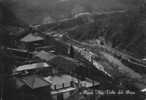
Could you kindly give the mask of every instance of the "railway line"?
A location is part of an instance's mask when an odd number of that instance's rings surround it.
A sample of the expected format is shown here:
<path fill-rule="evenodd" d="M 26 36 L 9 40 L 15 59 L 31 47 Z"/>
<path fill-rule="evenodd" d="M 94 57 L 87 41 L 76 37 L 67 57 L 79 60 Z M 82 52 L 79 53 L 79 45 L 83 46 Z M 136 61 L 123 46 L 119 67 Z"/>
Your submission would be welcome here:
<path fill-rule="evenodd" d="M 98 48 L 103 49 L 105 51 L 110 53 L 120 60 L 131 64 L 135 66 L 136 68 L 139 67 L 138 69 L 142 71 L 140 72 L 144 72 L 145 74 L 146 70 L 146 63 L 143 61 L 130 55 L 124 53 L 120 51 L 113 48 L 108 47 L 104 46 L 99 46 L 98 44 L 96 47 L 89 44 L 84 43 L 84 44 L 81 43 L 75 40 L 74 40 L 67 36 L 67 37 L 72 44 L 75 44 L 80 46 L 87 47 L 90 49 L 92 49 L 92 51 L 95 51 L 93 49 L 97 49 L 97 47 L 98 45 Z"/>

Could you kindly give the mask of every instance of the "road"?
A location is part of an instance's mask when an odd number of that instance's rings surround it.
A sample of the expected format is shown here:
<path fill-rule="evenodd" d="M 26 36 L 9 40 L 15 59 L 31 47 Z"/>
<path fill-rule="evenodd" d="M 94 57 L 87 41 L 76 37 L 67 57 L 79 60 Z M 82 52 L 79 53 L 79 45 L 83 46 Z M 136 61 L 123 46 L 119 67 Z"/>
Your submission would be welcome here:
<path fill-rule="evenodd" d="M 68 38 L 66 42 L 68 45 L 72 45 L 74 47 L 75 51 L 79 52 L 82 56 L 90 62 L 99 70 L 103 72 L 107 75 L 111 77 L 117 77 L 119 73 L 125 77 L 127 77 L 126 79 L 133 83 L 131 84 L 138 83 L 137 85 L 143 86 L 140 88 L 146 88 L 146 80 L 143 76 L 142 74 L 144 74 L 145 76 L 145 73 L 139 73 L 134 70 L 131 67 L 124 65 L 121 59 L 123 59 L 129 63 L 135 64 L 139 66 L 135 66 L 137 67 L 146 68 L 146 66 L 143 64 L 142 64 L 138 62 L 142 62 L 138 59 L 123 53 L 114 49 L 108 50 L 104 47 L 102 45 L 102 50 L 101 47 L 97 47 L 100 48 L 97 50 L 94 46 L 87 44 L 84 43 L 84 44 L 75 40 L 74 40 L 67 36 L 66 38 Z M 104 66 L 102 62 L 101 64 L 101 61 L 97 61 L 91 58 L 99 57 L 99 56 L 103 56 L 105 61 L 106 61 L 111 64 L 108 66 Z M 120 56 L 120 60 L 118 57 L 115 56 Z M 136 60 L 137 62 L 132 61 L 132 60 Z M 113 69 L 117 68 L 117 70 L 116 71 Z M 117 67 L 112 67 L 112 66 L 116 66 Z M 138 87 L 140 86 L 135 86 Z M 114 52 L 115 50 L 115 54 Z M 107 62 L 103 62 L 105 63 Z M 142 71 L 144 71 L 143 69 Z M 102 55 L 99 55 L 100 54 Z M 94 62 L 96 63 L 93 63 Z"/>
<path fill-rule="evenodd" d="M 100 45 L 96 45 L 96 46 L 91 44 L 83 43 L 81 43 L 77 41 L 72 39 L 67 36 L 67 38 L 71 40 L 73 42 L 79 45 L 83 45 L 85 47 L 95 49 L 95 50 L 99 48 L 104 50 L 104 51 L 108 52 L 112 54 L 116 57 L 123 60 L 128 62 L 139 67 L 142 67 L 145 71 L 146 69 L 146 62 L 145 62 L 140 59 L 136 58 L 132 56 L 122 52 L 118 50 L 105 45 L 106 46 Z"/>
<path fill-rule="evenodd" d="M 146 68 L 146 64 L 143 62 L 141 60 L 129 55 L 115 49 L 104 46 L 97 46 L 96 48 L 94 44 L 94 46 L 89 44 L 83 43 L 77 41 L 72 39 L 66 35 L 63 36 L 58 38 L 56 36 L 56 40 L 63 43 L 67 46 L 70 47 L 70 45 L 72 45 L 75 51 L 79 53 L 81 55 L 87 60 L 93 64 L 97 69 L 103 72 L 107 75 L 113 77 L 117 77 L 117 74 L 119 74 L 119 72 L 126 76 L 128 79 L 129 77 L 131 82 L 131 79 L 134 83 L 136 81 L 141 83 L 143 84 L 146 84 L 146 79 L 139 73 L 132 69 L 135 69 L 133 68 L 129 68 L 129 66 L 125 66 L 121 61 L 122 60 L 127 61 L 125 62 L 131 63 L 136 65 L 136 67 L 140 67 L 145 69 Z M 102 62 L 102 65 L 100 61 L 93 60 L 92 58 L 96 58 L 94 57 L 101 58 L 99 59 L 104 58 L 105 62 Z M 117 66 L 118 71 L 116 73 L 113 69 L 115 68 L 112 66 Z M 115 58 L 112 60 L 111 62 L 111 58 Z M 103 65 L 106 63 L 108 65 Z M 144 88 L 146 88 L 146 86 L 144 85 Z"/>

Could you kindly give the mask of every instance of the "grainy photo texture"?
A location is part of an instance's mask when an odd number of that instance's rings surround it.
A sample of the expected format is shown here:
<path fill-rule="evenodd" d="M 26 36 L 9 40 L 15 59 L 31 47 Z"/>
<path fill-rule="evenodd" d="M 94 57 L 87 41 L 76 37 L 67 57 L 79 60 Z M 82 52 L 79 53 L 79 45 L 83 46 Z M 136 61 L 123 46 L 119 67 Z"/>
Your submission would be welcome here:
<path fill-rule="evenodd" d="M 146 0 L 0 0 L 0 100 L 146 100 Z"/>

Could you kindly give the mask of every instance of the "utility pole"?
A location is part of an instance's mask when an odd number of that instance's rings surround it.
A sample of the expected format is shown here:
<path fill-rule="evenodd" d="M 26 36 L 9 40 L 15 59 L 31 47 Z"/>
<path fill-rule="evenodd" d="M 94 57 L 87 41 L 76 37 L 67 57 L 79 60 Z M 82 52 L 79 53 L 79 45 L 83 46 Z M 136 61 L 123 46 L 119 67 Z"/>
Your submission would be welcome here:
<path fill-rule="evenodd" d="M 0 95 L 0 100 L 3 100 L 3 80 L 2 78 L 1 82 Z"/>
<path fill-rule="evenodd" d="M 92 80 L 93 88 L 93 100 L 96 100 L 96 95 L 95 86 L 95 82 L 96 81 Z"/>

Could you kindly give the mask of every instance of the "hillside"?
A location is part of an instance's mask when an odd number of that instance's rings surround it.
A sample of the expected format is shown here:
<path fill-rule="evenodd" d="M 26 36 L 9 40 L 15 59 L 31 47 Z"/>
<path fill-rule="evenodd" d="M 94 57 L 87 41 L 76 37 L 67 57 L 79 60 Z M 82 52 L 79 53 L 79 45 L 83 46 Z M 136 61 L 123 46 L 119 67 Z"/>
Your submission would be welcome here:
<path fill-rule="evenodd" d="M 32 24 L 41 24 L 44 20 L 48 18 L 54 21 L 59 20 L 63 18 L 70 17 L 75 14 L 81 11 L 97 12 L 108 11 L 112 10 L 125 9 L 129 8 L 130 7 L 124 4 L 123 4 L 117 0 L 81 0 L 5 0 L 6 3 L 6 1 L 11 5 L 10 7 L 13 11 L 18 17 L 19 18 L 23 20 L 27 23 Z"/>
<path fill-rule="evenodd" d="M 94 18 L 95 22 L 93 23 L 85 24 L 80 26 L 73 30 L 67 31 L 70 33 L 69 36 L 75 39 L 80 41 L 89 40 L 94 40 L 100 38 L 98 37 L 103 37 L 107 45 L 108 44 L 112 44 L 112 47 L 115 48 L 119 49 L 121 51 L 125 51 L 129 52 L 134 56 L 140 58 L 142 58 L 146 56 L 146 51 L 145 53 L 146 47 L 146 41 L 145 33 L 146 19 L 145 15 L 146 16 L 145 12 L 140 13 L 137 9 L 137 12 L 136 10 L 134 11 L 127 11 L 120 13 L 106 14 L 98 15 L 94 15 Z M 145 9 L 144 7 L 143 9 Z"/>

